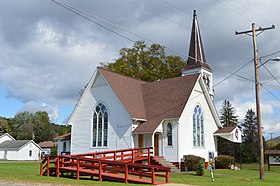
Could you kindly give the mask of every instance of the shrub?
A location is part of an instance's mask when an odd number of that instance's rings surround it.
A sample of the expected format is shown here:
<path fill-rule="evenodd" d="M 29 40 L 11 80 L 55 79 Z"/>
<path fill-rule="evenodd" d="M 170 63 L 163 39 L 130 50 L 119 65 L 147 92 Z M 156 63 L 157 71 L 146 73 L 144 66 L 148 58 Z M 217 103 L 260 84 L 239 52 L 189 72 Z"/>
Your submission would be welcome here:
<path fill-rule="evenodd" d="M 221 155 L 215 158 L 215 168 L 218 169 L 228 169 L 233 163 L 234 165 L 234 157 L 226 155 Z"/>
<path fill-rule="evenodd" d="M 205 159 L 201 157 L 193 155 L 185 155 L 183 156 L 186 167 L 187 170 L 190 171 L 196 171 L 197 165 L 202 163 L 202 165 L 205 161 Z"/>
<path fill-rule="evenodd" d="M 55 146 L 54 145 L 51 149 L 51 153 L 50 151 L 51 156 L 57 156 L 57 147 Z"/>
<path fill-rule="evenodd" d="M 205 174 L 205 168 L 203 162 L 201 162 L 197 165 L 196 170 L 196 174 L 199 176 L 201 176 Z"/>

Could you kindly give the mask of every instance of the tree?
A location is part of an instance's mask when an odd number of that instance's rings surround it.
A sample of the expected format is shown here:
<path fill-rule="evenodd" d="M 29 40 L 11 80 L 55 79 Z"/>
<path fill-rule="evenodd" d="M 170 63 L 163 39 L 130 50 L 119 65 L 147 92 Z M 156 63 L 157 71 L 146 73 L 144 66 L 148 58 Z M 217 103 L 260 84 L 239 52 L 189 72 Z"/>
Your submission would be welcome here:
<path fill-rule="evenodd" d="M 243 142 L 242 149 L 243 147 L 242 153 L 242 157 L 244 162 L 249 163 L 253 162 L 257 162 L 258 152 L 258 133 L 257 118 L 254 111 L 251 109 L 249 109 L 246 114 L 244 122 L 242 123 L 243 137 Z"/>
<path fill-rule="evenodd" d="M 47 141 L 52 140 L 53 136 L 54 138 L 54 133 L 52 129 L 51 131 L 51 122 L 50 124 L 48 113 L 44 111 L 39 111 L 37 112 L 36 112 L 33 118 L 33 125 L 34 137 L 34 141 L 38 143 L 43 141 Z"/>
<path fill-rule="evenodd" d="M 177 77 L 181 75 L 181 71 L 185 65 L 185 61 L 181 57 L 177 56 L 166 56 L 164 47 L 158 44 L 152 44 L 149 48 L 144 41 L 138 41 L 134 43 L 133 48 L 122 48 L 119 53 L 120 57 L 113 63 L 106 64 L 102 64 L 105 69 L 123 74 L 124 75 L 150 82 L 170 78 Z"/>
<path fill-rule="evenodd" d="M 3 117 L 0 117 L 0 132 L 5 133 L 10 133 L 11 135 L 12 129 L 12 128 L 9 123 L 9 120 Z"/>
<path fill-rule="evenodd" d="M 10 120 L 10 126 L 12 127 L 12 131 L 10 134 L 15 138 L 19 140 L 28 140 L 32 139 L 37 143 L 44 141 L 47 141 L 52 140 L 55 136 L 64 134 L 70 131 L 70 127 L 50 123 L 48 113 L 44 111 L 39 111 L 34 114 L 29 112 L 22 112 L 15 115 L 15 117 Z"/>
<path fill-rule="evenodd" d="M 238 122 L 238 116 L 235 115 L 235 111 L 230 102 L 226 100 L 223 103 L 222 108 L 220 113 L 221 113 L 220 119 L 223 126 L 223 127 L 232 126 L 237 126 Z"/>
<path fill-rule="evenodd" d="M 238 116 L 235 115 L 235 110 L 229 101 L 225 100 L 223 103 L 222 108 L 220 114 L 221 114 L 220 118 L 221 124 L 222 122 L 223 127 L 233 126 L 237 126 L 238 122 Z M 232 142 L 227 140 L 220 137 L 218 137 L 217 145 L 218 149 L 218 154 L 221 155 L 228 155 L 233 156 L 235 157 L 237 155 L 236 152 L 237 145 Z"/>
<path fill-rule="evenodd" d="M 14 118 L 11 119 L 11 126 L 13 127 L 13 131 L 11 135 L 15 138 L 19 140 L 28 139 L 32 139 L 33 135 L 33 114 L 29 112 L 19 112 L 21 113 L 16 114 Z"/>

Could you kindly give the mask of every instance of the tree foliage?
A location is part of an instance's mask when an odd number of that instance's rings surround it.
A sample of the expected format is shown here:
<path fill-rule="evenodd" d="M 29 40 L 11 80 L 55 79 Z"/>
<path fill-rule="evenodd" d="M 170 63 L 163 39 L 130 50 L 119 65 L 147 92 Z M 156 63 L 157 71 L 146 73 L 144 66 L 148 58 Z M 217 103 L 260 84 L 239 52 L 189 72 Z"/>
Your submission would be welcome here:
<path fill-rule="evenodd" d="M 9 119 L 2 117 L 0 117 L 0 132 L 3 133 L 11 133 L 12 132 L 12 128 L 9 123 Z"/>
<path fill-rule="evenodd" d="M 29 112 L 22 112 L 15 115 L 15 117 L 8 120 L 8 126 L 10 126 L 10 131 L 5 131 L 8 133 L 18 140 L 28 140 L 32 139 L 37 143 L 44 141 L 52 141 L 54 137 L 67 133 L 70 131 L 70 127 L 68 126 L 59 125 L 51 123 L 50 124 L 48 112 L 43 111 L 39 111 L 35 113 L 34 114 Z M 1 126 L 2 121 L 0 118 L 0 128 Z"/>
<path fill-rule="evenodd" d="M 242 155 L 243 161 L 247 163 L 256 162 L 257 162 L 258 152 L 258 133 L 257 118 L 254 111 L 251 109 L 249 109 L 246 114 L 244 122 L 242 123 L 243 137 L 243 141 L 242 150 L 243 148 Z"/>
<path fill-rule="evenodd" d="M 221 113 L 220 119 L 223 126 L 223 127 L 232 126 L 237 126 L 238 122 L 238 116 L 235 115 L 235 110 L 229 101 L 225 100 L 223 103 L 222 108 L 220 113 Z"/>
<path fill-rule="evenodd" d="M 220 120 L 223 126 L 224 127 L 233 126 L 237 126 L 238 122 L 238 118 L 235 114 L 235 110 L 229 101 L 225 100 L 223 103 L 222 108 L 220 112 L 221 116 L 220 115 Z M 218 154 L 221 155 L 227 155 L 231 156 L 236 157 L 236 151 L 237 145 L 232 142 L 227 140 L 220 137 L 218 137 L 217 148 L 218 146 Z"/>
<path fill-rule="evenodd" d="M 120 73 L 124 75 L 150 82 L 170 78 L 177 77 L 181 75 L 181 70 L 183 69 L 185 62 L 181 57 L 177 56 L 171 56 L 173 55 L 167 56 L 165 53 L 165 48 L 158 44 L 152 44 L 151 46 L 147 46 L 144 41 L 138 41 L 134 43 L 133 48 L 122 48 L 119 53 L 120 57 L 113 63 L 103 64 L 103 67 L 108 70 Z"/>

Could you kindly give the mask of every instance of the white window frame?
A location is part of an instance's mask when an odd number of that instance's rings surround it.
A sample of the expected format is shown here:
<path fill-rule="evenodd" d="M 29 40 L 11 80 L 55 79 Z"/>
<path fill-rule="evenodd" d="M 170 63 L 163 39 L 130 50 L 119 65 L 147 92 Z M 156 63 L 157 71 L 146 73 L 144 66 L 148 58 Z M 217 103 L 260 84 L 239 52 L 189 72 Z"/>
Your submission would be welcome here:
<path fill-rule="evenodd" d="M 92 124 L 92 132 L 91 130 L 92 135 L 91 146 L 94 148 L 107 147 L 108 145 L 108 110 L 106 106 L 102 103 L 100 103 L 96 105 L 94 112 L 92 116 L 93 117 Z"/>
<path fill-rule="evenodd" d="M 193 146 L 196 147 L 203 147 L 205 146 L 204 129 L 204 117 L 203 112 L 201 106 L 200 106 L 197 104 L 193 110 Z"/>
<path fill-rule="evenodd" d="M 173 127 L 171 122 L 168 122 L 166 126 L 166 136 L 167 142 L 166 140 L 167 146 L 168 147 L 172 147 L 173 143 L 173 135 L 172 134 L 173 130 L 172 126 Z M 168 127 L 171 126 L 171 128 Z M 170 136 L 171 139 L 169 139 Z M 171 144 L 168 143 L 171 142 Z M 170 128 L 170 132 L 169 130 Z"/>

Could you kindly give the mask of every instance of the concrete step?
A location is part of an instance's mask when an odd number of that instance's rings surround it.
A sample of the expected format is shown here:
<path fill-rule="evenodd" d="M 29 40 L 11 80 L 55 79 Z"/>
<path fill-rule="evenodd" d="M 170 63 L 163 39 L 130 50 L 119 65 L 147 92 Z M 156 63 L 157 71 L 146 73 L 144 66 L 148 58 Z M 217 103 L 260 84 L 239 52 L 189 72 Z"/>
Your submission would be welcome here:
<path fill-rule="evenodd" d="M 153 157 L 153 160 L 157 162 L 159 164 L 163 166 L 171 168 L 171 173 L 177 173 L 181 171 L 174 165 L 168 161 L 163 157 Z"/>

